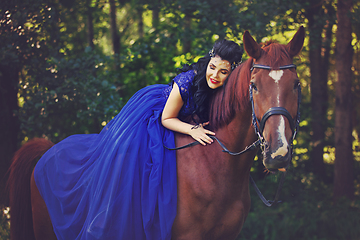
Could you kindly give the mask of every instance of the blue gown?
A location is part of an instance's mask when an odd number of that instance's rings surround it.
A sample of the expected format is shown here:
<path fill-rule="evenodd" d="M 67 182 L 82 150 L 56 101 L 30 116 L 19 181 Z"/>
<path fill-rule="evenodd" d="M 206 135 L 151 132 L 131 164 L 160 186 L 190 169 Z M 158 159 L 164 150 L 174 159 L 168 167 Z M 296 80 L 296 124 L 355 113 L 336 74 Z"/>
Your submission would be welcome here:
<path fill-rule="evenodd" d="M 177 197 L 176 153 L 163 147 L 174 147 L 174 132 L 163 127 L 161 123 L 161 114 L 173 85 L 162 85 L 158 84 L 146 87 L 137 92 L 128 102 L 117 116 L 107 124 L 99 134 L 85 134 L 73 135 L 56 144 L 44 154 L 35 167 L 35 182 L 46 204 L 57 238 L 67 240 L 80 239 L 84 240 L 101 239 L 142 240 L 170 240 L 172 224 L 176 215 Z M 189 89 L 195 74 L 192 70 L 180 74 L 172 80 L 178 84 L 184 105 L 180 112 L 180 117 L 188 116 L 195 109 Z"/>

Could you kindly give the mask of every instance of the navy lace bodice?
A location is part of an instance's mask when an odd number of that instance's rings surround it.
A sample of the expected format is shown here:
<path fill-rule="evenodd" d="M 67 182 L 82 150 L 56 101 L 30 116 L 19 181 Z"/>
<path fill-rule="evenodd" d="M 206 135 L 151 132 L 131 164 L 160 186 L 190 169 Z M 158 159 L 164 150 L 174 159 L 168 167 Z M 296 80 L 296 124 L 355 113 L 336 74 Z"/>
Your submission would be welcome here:
<path fill-rule="evenodd" d="M 184 104 L 179 113 L 179 118 L 184 118 L 189 116 L 194 112 L 195 108 L 195 106 L 191 92 L 191 87 L 195 74 L 194 70 L 189 70 L 191 71 L 183 72 L 181 73 L 174 78 L 169 86 L 164 91 L 164 95 L 166 99 L 169 97 L 174 81 L 179 87 L 180 93 Z"/>

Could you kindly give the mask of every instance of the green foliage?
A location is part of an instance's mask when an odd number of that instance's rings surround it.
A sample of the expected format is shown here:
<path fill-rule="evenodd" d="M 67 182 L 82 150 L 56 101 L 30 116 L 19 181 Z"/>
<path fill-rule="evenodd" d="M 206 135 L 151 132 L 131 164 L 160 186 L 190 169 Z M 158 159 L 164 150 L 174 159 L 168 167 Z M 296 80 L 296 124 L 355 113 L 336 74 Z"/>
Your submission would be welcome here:
<path fill-rule="evenodd" d="M 305 239 L 320 240 L 334 240 L 343 239 L 352 240 L 359 239 L 360 231 L 358 227 L 360 223 L 360 201 L 351 201 L 343 199 L 334 204 L 332 200 L 332 189 L 331 185 L 326 185 L 320 182 L 310 173 L 299 173 L 298 169 L 295 169 L 287 175 L 280 199 L 283 202 L 269 208 L 265 206 L 251 188 L 252 207 L 241 233 L 238 239 L 255 240 L 273 240 L 277 239 L 288 240 L 301 240 Z M 277 186 L 278 176 L 271 175 L 262 180 L 256 180 L 258 186 L 267 198 L 270 199 L 274 196 Z"/>
<path fill-rule="evenodd" d="M 17 5 L 11 1 L 2 1 L 0 7 L 1 11 L 0 18 L 0 38 L 1 44 L 0 49 L 1 55 L 0 53 L 1 66 L 12 65 L 14 64 L 20 68 L 24 65 L 29 65 L 44 64 L 40 60 L 46 58 L 55 44 L 58 47 L 58 37 L 59 37 L 56 19 L 57 13 L 51 5 L 53 5 L 51 1 L 47 4 L 37 0 L 33 0 L 31 1 L 27 1 Z"/>
<path fill-rule="evenodd" d="M 4 209 L 3 207 L 0 207 L 0 240 L 3 240 L 10 239 L 10 221 L 8 211 L 8 209 Z"/>
<path fill-rule="evenodd" d="M 126 100 L 130 98 L 137 90 L 151 84 L 162 84 L 170 82 L 171 78 L 174 77 L 176 70 L 174 67 L 173 54 L 169 54 L 176 52 L 175 43 L 168 39 L 164 38 L 162 34 L 159 33 L 152 36 L 146 36 L 133 44 L 131 49 L 127 49 L 127 55 L 130 55 L 130 58 L 122 61 L 120 73 L 122 77 L 121 78 L 123 89 L 123 95 Z"/>
<path fill-rule="evenodd" d="M 153 1 L 141 0 L 117 1 L 118 12 L 117 21 L 121 42 L 120 56 L 112 56 L 109 28 L 109 11 L 107 1 L 34 0 L 20 1 L 5 0 L 0 2 L 0 66 L 2 71 L 12 69 L 19 78 L 11 79 L 13 86 L 18 86 L 20 109 L 17 113 L 21 124 L 20 140 L 27 139 L 37 136 L 48 136 L 54 143 L 72 134 L 99 132 L 104 124 L 119 112 L 124 103 L 138 90 L 146 85 L 169 82 L 176 74 L 176 69 L 186 62 L 190 63 L 207 52 L 218 38 L 228 37 L 241 43 L 242 32 L 247 29 L 259 41 L 273 35 L 296 29 L 299 25 L 307 22 L 306 13 L 314 1 L 266 0 L 245 1 L 241 0 L 205 0 L 183 1 L 157 0 Z M 288 174 L 282 194 L 283 203 L 270 209 L 263 205 L 252 190 L 252 208 L 239 239 L 356 239 L 360 234 L 357 229 L 359 224 L 359 203 L 343 201 L 333 205 L 331 184 L 326 185 L 313 176 L 309 156 L 312 146 L 310 132 L 311 113 L 309 84 L 310 80 L 308 53 L 309 46 L 305 45 L 302 58 L 296 62 L 303 89 L 303 100 L 301 104 L 301 120 L 300 129 L 295 142 L 295 155 L 293 159 L 293 170 Z M 272 197 L 275 191 L 277 177 L 269 176 L 262 180 L 262 166 L 256 161 L 254 166 L 257 183 L 266 196 Z M 323 31 L 323 25 L 335 19 L 333 1 L 323 1 L 315 20 L 320 25 L 318 34 Z M 93 17 L 95 49 L 89 48 L 87 22 L 90 13 Z M 332 146 L 333 112 L 329 112 L 327 125 L 326 146 Z M 136 14 L 138 9 L 144 11 L 141 16 L 147 19 L 144 23 L 144 35 L 140 36 L 136 30 L 140 16 Z M 6 239 L 6 218 L 1 218 L 0 223 L 0 238 Z M 355 3 L 354 24 L 359 25 L 359 3 Z M 326 165 L 328 177 L 332 180 L 333 170 L 332 165 Z M 154 10 L 159 10 L 158 20 L 150 17 Z M 190 52 L 184 52 L 185 41 L 190 43 Z M 355 99 L 360 97 L 358 84 L 354 84 L 357 95 Z M 355 83 L 359 82 L 357 68 L 355 68 Z M 359 28 L 354 27 L 354 33 L 359 36 Z M 360 167 L 357 163 L 354 171 L 359 172 Z"/>
<path fill-rule="evenodd" d="M 7 31 L 14 34 L 1 36 L 7 44 L 1 46 L 4 54 L 0 56 L 10 64 L 16 62 L 21 73 L 20 92 L 21 107 L 18 114 L 21 125 L 20 139 L 46 135 L 55 142 L 73 133 L 99 132 L 101 128 L 101 123 L 109 121 L 121 108 L 120 97 L 125 102 L 139 89 L 150 84 L 169 82 L 176 74 L 176 56 L 182 56 L 181 46 L 185 40 L 191 42 L 191 55 L 186 58 L 190 61 L 206 53 L 216 39 L 227 35 L 237 38 L 253 17 L 250 17 L 256 9 L 245 3 L 228 0 L 224 2 L 214 1 L 203 1 L 183 2 L 182 0 L 145 3 L 143 10 L 159 8 L 160 12 L 158 27 L 153 30 L 147 22 L 145 36 L 140 38 L 128 24 L 138 20 L 134 10 L 138 8 L 137 1 L 122 2 L 119 6 L 125 9 L 128 23 L 120 22 L 125 25 L 121 31 L 121 55 L 111 57 L 103 56 L 104 46 L 95 44 L 95 51 L 85 50 L 87 43 L 87 20 L 91 14 L 94 20 L 94 40 L 108 36 L 108 26 L 102 22 L 108 17 L 108 8 L 103 1 L 49 1 L 33 0 L 25 3 L 4 5 L 2 9 L 9 9 L 4 16 L 12 20 Z M 255 34 L 264 35 L 267 30 L 263 27 L 269 23 L 271 13 L 267 19 L 256 19 L 263 23 L 253 25 Z M 190 25 L 184 25 L 186 15 L 191 17 Z M 265 29 L 260 33 L 257 29 Z"/>
<path fill-rule="evenodd" d="M 24 102 L 22 107 L 19 112 L 19 118 L 21 121 L 21 129 L 24 137 L 30 137 L 39 136 L 39 133 L 47 136 L 54 141 L 58 141 L 71 134 L 89 132 L 100 132 L 102 122 L 107 122 L 118 113 L 122 106 L 122 102 L 114 82 L 115 75 L 108 66 L 114 62 L 109 58 L 103 58 L 96 54 L 88 48 L 81 56 L 71 57 L 60 56 L 59 58 L 52 58 L 47 61 L 46 69 L 32 73 L 27 80 L 20 84 L 21 93 L 20 96 Z"/>

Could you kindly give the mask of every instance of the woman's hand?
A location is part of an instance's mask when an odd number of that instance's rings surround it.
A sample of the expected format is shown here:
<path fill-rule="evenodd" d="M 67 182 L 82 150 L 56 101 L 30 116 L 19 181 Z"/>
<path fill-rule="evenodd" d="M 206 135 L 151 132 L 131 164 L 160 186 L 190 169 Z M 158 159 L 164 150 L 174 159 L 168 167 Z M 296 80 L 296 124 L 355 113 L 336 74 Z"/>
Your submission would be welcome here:
<path fill-rule="evenodd" d="M 197 141 L 203 145 L 210 144 L 214 141 L 213 140 L 210 136 L 207 135 L 215 135 L 215 133 L 204 128 L 204 126 L 208 125 L 210 123 L 208 122 L 205 123 L 196 125 L 192 127 L 189 133 L 190 136 Z"/>

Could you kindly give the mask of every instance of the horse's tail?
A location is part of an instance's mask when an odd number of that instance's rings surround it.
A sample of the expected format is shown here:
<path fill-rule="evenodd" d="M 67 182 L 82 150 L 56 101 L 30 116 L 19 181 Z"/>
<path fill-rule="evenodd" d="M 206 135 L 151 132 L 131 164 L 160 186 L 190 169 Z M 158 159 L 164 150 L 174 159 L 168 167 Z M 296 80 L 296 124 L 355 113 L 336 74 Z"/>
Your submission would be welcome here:
<path fill-rule="evenodd" d="M 33 170 L 39 157 L 45 153 L 50 148 L 54 145 L 51 141 L 41 138 L 36 138 L 31 140 L 22 146 L 14 155 L 9 170 L 9 178 L 7 183 L 7 187 L 9 192 L 10 214 L 10 235 L 12 240 L 29 239 L 33 239 L 29 236 L 34 236 L 33 227 L 31 203 L 30 181 Z"/>

